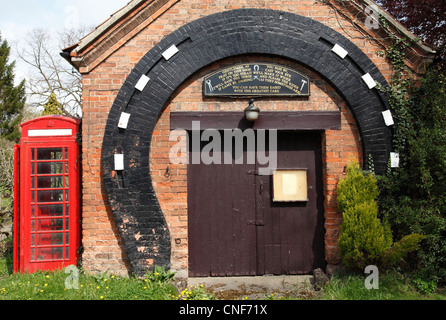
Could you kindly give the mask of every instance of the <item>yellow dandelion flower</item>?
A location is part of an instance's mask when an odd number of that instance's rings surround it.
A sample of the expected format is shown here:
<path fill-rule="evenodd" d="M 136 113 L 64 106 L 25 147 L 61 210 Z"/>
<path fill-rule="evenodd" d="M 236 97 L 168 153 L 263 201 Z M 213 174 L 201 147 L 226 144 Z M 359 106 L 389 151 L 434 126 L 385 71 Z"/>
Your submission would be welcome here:
<path fill-rule="evenodd" d="M 49 275 L 46 275 L 46 278 L 49 278 Z"/>
<path fill-rule="evenodd" d="M 100 289 L 99 285 L 98 287 L 97 285 L 96 289 Z"/>
<path fill-rule="evenodd" d="M 103 299 L 105 297 L 101 296 L 100 295 L 100 299 Z"/>
<path fill-rule="evenodd" d="M 46 283 L 43 285 L 46 287 L 49 285 Z"/>

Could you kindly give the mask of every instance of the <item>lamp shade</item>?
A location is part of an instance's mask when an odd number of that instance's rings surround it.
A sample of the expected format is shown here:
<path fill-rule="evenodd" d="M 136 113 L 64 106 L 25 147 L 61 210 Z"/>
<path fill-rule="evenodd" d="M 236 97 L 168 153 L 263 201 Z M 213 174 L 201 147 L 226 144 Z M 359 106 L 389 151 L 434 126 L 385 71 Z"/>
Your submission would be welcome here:
<path fill-rule="evenodd" d="M 251 99 L 249 105 L 245 110 L 245 117 L 250 121 L 256 121 L 258 118 L 260 110 L 259 108 L 254 106 L 254 101 L 252 100 Z"/>

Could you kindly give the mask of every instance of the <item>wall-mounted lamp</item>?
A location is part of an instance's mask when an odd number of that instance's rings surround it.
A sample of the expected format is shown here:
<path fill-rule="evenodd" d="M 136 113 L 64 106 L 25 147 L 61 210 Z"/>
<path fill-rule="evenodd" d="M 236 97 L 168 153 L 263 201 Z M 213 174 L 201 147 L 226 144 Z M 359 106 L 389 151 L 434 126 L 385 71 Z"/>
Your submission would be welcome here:
<path fill-rule="evenodd" d="M 245 117 L 250 121 L 256 121 L 258 118 L 260 110 L 259 108 L 254 106 L 254 99 L 252 99 L 249 101 L 249 105 L 245 110 Z"/>

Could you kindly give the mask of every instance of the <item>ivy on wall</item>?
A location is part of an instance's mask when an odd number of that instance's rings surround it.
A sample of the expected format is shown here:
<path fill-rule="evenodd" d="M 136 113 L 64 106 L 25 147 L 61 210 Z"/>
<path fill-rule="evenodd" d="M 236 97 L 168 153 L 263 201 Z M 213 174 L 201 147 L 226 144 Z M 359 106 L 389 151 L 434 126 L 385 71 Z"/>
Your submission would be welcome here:
<path fill-rule="evenodd" d="M 386 175 L 378 177 L 380 189 L 379 203 L 382 214 L 388 215 L 396 239 L 403 235 L 416 232 L 426 235 L 426 239 L 422 242 L 420 250 L 405 261 L 400 267 L 416 271 L 420 277 L 442 283 L 446 283 L 446 118 L 446 82 L 445 71 L 438 65 L 431 65 L 424 78 L 417 81 L 406 67 L 404 50 L 412 45 L 412 41 L 397 37 L 391 33 L 385 21 L 381 18 L 381 24 L 394 43 L 386 49 L 385 53 L 395 71 L 388 87 L 378 87 L 387 94 L 390 106 L 397 124 L 393 142 L 394 148 L 400 155 L 400 165 L 397 169 L 388 167 Z"/>

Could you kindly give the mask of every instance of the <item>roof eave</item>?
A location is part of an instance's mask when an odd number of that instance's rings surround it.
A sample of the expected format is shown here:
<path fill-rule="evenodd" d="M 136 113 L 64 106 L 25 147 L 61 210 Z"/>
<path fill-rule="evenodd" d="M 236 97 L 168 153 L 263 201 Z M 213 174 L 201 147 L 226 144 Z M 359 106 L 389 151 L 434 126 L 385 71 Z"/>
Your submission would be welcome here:
<path fill-rule="evenodd" d="M 360 0 L 368 6 L 376 6 L 379 15 L 383 16 L 391 25 L 394 28 L 403 35 L 409 39 L 412 40 L 415 45 L 425 53 L 428 55 L 435 55 L 436 51 L 432 48 L 422 42 L 421 39 L 412 33 L 392 16 L 384 10 L 381 6 L 377 5 L 374 1 L 370 0 Z"/>
<path fill-rule="evenodd" d="M 82 57 L 88 52 L 93 49 L 96 41 L 107 35 L 107 32 L 111 32 L 118 22 L 125 18 L 145 2 L 148 0 L 131 0 L 128 4 L 113 14 L 103 23 L 94 29 L 93 31 L 83 38 L 77 43 L 62 50 L 61 55 L 63 57 L 74 67 L 78 70 L 83 67 L 88 68 L 88 64 Z M 362 7 L 361 11 L 368 6 L 374 6 L 378 11 L 378 13 L 386 19 L 393 29 L 402 35 L 413 41 L 415 47 L 424 59 L 424 63 L 428 63 L 433 60 L 436 52 L 434 49 L 428 46 L 406 28 L 372 0 L 360 0 L 355 4 L 362 3 L 362 5 L 357 7 Z"/>
<path fill-rule="evenodd" d="M 136 7 L 146 0 L 131 0 L 128 4 L 114 13 L 104 22 L 97 27 L 91 32 L 83 38 L 77 43 L 66 48 L 62 49 L 61 55 L 71 63 L 67 56 L 64 56 L 63 53 L 68 53 L 72 57 L 77 56 L 77 53 L 83 51 L 91 45 L 95 40 L 99 38 L 108 30 L 116 24 L 119 20 L 123 18 Z"/>

